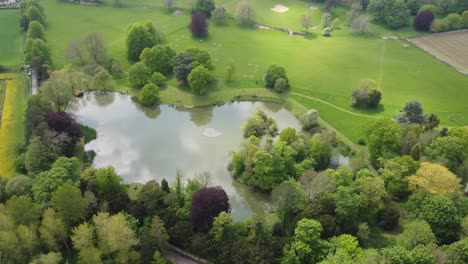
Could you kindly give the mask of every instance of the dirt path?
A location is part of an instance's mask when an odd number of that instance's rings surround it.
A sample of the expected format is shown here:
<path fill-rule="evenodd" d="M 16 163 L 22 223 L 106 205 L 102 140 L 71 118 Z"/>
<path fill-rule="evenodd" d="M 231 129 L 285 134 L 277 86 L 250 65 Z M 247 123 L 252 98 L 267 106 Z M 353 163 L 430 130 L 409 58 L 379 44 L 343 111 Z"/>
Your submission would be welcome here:
<path fill-rule="evenodd" d="M 313 97 L 304 95 L 300 93 L 294 92 L 290 92 L 290 94 L 292 94 L 305 98 L 317 101 L 332 107 L 343 112 L 356 116 L 368 118 L 378 119 L 382 117 L 379 116 L 369 115 L 357 113 L 350 111 L 335 105 L 321 99 L 320 99 Z"/>
<path fill-rule="evenodd" d="M 31 79 L 31 85 L 32 89 L 31 94 L 34 95 L 37 93 L 38 79 L 37 75 L 37 71 L 33 69 L 32 68 Z"/>

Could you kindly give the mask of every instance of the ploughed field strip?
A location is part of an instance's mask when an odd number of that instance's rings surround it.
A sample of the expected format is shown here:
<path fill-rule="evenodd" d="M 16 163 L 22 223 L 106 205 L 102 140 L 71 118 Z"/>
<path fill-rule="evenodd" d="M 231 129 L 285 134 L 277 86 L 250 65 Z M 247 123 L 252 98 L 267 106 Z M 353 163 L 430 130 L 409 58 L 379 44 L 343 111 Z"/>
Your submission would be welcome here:
<path fill-rule="evenodd" d="M 411 42 L 431 55 L 453 67 L 464 74 L 468 74 L 468 29 L 457 31 L 434 34 L 407 39 Z"/>

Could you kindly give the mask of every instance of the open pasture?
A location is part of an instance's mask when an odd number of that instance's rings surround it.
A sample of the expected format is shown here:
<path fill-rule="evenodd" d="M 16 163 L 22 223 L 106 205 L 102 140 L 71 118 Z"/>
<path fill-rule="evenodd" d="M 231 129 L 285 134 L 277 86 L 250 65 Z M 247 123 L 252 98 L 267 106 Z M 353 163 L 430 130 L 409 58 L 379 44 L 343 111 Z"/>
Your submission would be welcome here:
<path fill-rule="evenodd" d="M 15 70 L 21 62 L 23 57 L 22 54 L 22 48 L 23 42 L 21 32 L 19 25 L 19 10 L 11 9 L 0 9 L 0 65 L 6 66 Z"/>
<path fill-rule="evenodd" d="M 415 45 L 436 58 L 450 65 L 463 73 L 468 75 L 468 30 L 461 30 L 459 31 L 434 34 L 408 39 Z"/>
<path fill-rule="evenodd" d="M 65 59 L 65 50 L 70 41 L 82 38 L 89 33 L 96 32 L 101 34 L 107 44 L 110 56 L 121 59 L 127 67 L 131 64 L 126 60 L 125 35 L 128 27 L 132 22 L 150 19 L 161 28 L 165 35 L 165 42 L 179 52 L 190 47 L 200 48 L 209 52 L 216 67 L 215 73 L 218 83 L 212 94 L 223 99 L 222 93 L 237 89 L 261 88 L 263 75 L 269 65 L 276 64 L 283 66 L 286 70 L 294 93 L 306 96 L 295 99 L 307 107 L 315 107 L 320 110 L 320 114 L 326 121 L 356 143 L 363 123 L 373 117 L 390 117 L 397 114 L 406 102 L 417 99 L 422 102 L 425 112 L 437 114 L 441 119 L 442 125 L 468 125 L 468 93 L 459 91 L 468 85 L 468 77 L 462 74 L 401 39 L 382 39 L 383 34 L 407 36 L 408 32 L 383 32 L 362 36 L 353 36 L 342 23 L 341 29 L 333 32 L 330 38 L 322 37 L 319 30 L 315 30 L 316 38 L 306 39 L 301 36 L 289 36 L 285 32 L 255 28 L 247 28 L 236 25 L 233 19 L 228 19 L 226 25 L 218 26 L 210 24 L 208 37 L 204 39 L 193 39 L 188 30 L 190 14 L 188 1 L 175 4 L 186 11 L 177 16 L 165 10 L 160 2 L 141 0 L 142 4 L 155 3 L 151 8 L 133 7 L 114 8 L 110 4 L 106 6 L 88 6 L 65 3 L 52 0 L 41 1 L 45 8 L 48 21 L 47 37 L 52 48 L 55 66 L 60 67 L 67 63 Z M 257 1 L 251 2 L 257 14 L 257 22 L 301 31 L 300 16 L 308 12 L 312 13 L 314 24 L 318 24 L 322 11 L 309 9 L 314 3 L 292 0 L 278 1 Z M 382 105 L 378 110 L 360 110 L 351 107 L 349 103 L 352 91 L 359 86 L 360 80 L 369 78 L 376 80 L 383 94 Z M 224 67 L 232 62 L 236 69 L 233 82 L 227 83 L 223 81 Z M 229 16 L 233 16 L 234 9 L 238 1 L 218 1 L 217 5 L 223 5 L 227 8 Z M 277 3 L 288 7 L 288 11 L 283 13 L 275 12 L 271 10 Z M 345 21 L 345 9 L 337 8 L 335 12 L 341 21 Z M 349 127 L 343 120 L 349 120 L 350 112 L 359 114 Z M 117 83 L 123 86 L 129 85 L 124 80 Z M 187 105 L 194 101 L 189 98 Z M 175 86 L 173 79 L 169 84 Z"/>

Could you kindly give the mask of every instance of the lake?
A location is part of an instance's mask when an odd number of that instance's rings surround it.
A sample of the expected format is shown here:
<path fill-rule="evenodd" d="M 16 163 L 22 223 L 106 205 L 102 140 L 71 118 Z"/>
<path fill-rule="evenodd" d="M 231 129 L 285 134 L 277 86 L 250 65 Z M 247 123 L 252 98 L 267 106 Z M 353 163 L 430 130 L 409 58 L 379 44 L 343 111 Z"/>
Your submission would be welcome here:
<path fill-rule="evenodd" d="M 126 183 L 138 182 L 143 183 L 153 179 L 159 182 L 164 178 L 171 184 L 175 179 L 177 169 L 181 170 L 186 178 L 193 178 L 198 172 L 209 171 L 213 179 L 212 185 L 222 186 L 230 198 L 231 214 L 234 220 L 242 220 L 256 213 L 261 213 L 269 209 L 269 196 L 251 190 L 247 187 L 234 181 L 227 168 L 230 159 L 230 152 L 236 150 L 243 138 L 242 123 L 259 108 L 276 120 L 279 130 L 290 127 L 300 130 L 300 123 L 293 114 L 277 104 L 257 102 L 236 102 L 219 106 L 187 108 L 162 105 L 152 108 L 143 107 L 133 102 L 129 96 L 116 93 L 86 93 L 84 97 L 74 100 L 70 105 L 68 111 L 74 114 L 81 123 L 96 129 L 98 138 L 85 146 L 85 150 L 93 150 L 97 153 L 93 164 L 96 168 L 113 166 Z"/>

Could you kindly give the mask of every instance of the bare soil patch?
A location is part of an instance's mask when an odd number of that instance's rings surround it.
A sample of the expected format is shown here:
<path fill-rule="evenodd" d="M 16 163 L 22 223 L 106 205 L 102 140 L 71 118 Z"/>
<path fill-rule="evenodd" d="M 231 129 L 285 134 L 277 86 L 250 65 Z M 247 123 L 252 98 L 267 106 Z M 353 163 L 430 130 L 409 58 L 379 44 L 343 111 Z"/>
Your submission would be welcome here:
<path fill-rule="evenodd" d="M 314 6 L 310 6 L 309 9 L 309 10 L 314 11 L 314 10 L 318 10 L 318 7 Z"/>
<path fill-rule="evenodd" d="M 460 72 L 468 75 L 468 30 L 460 30 L 449 32 L 432 34 L 419 37 L 409 38 L 408 40 L 419 48 L 441 61 L 451 66 Z"/>
<path fill-rule="evenodd" d="M 272 10 L 276 12 L 283 13 L 288 11 L 289 9 L 289 8 L 283 5 L 279 4 L 275 5 L 271 10 Z"/>

